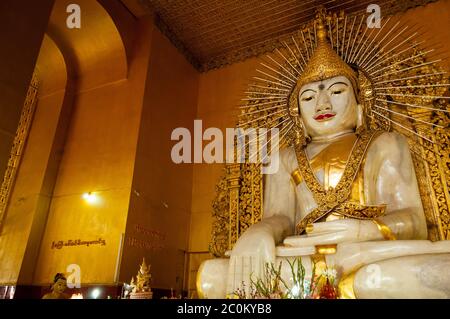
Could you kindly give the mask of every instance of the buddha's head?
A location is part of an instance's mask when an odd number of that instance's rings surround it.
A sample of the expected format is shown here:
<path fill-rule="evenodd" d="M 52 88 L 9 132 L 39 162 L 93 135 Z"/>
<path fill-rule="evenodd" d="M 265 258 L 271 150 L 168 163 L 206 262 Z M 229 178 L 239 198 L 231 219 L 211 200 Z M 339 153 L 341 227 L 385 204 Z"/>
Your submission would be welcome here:
<path fill-rule="evenodd" d="M 345 63 L 331 47 L 326 37 L 326 33 L 323 23 L 319 23 L 317 30 L 317 47 L 302 73 L 291 96 L 290 109 L 296 109 L 304 134 L 312 140 L 339 135 L 339 133 L 355 131 L 357 127 L 363 124 L 363 115 L 362 106 L 357 103 L 358 89 L 358 75 L 350 66 Z"/>
<path fill-rule="evenodd" d="M 324 136 L 333 136 L 343 132 L 348 132 L 354 130 L 360 124 L 361 108 L 358 104 L 352 82 L 349 78 L 343 75 L 339 75 L 330 78 L 305 84 L 300 89 L 298 97 L 299 111 L 306 135 L 314 139 Z"/>
<path fill-rule="evenodd" d="M 67 284 L 66 279 L 64 275 L 60 273 L 59 273 L 55 275 L 54 282 L 52 286 L 52 290 L 54 293 L 61 294 L 66 290 L 67 286 Z"/>

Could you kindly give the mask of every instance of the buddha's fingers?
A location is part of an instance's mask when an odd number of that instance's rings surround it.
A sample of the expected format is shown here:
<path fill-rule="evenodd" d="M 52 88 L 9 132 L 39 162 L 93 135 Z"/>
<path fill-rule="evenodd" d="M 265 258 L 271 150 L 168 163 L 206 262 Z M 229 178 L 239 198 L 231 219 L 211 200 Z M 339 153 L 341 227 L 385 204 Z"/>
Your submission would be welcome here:
<path fill-rule="evenodd" d="M 284 240 L 284 244 L 296 247 L 304 247 L 322 245 L 335 244 L 343 242 L 347 240 L 346 231 L 341 231 L 339 232 L 335 232 L 323 234 L 315 234 L 317 235 L 312 234 L 297 236 L 290 237 Z"/>
<path fill-rule="evenodd" d="M 326 222 L 320 222 L 314 223 L 308 226 L 307 229 L 307 234 L 310 235 L 314 235 L 323 233 L 336 232 L 346 230 L 349 226 L 344 222 L 337 220 L 338 221 Z"/>
<path fill-rule="evenodd" d="M 230 257 L 229 268 L 228 267 L 227 295 L 231 297 L 236 297 L 238 293 L 242 296 L 244 293 L 246 298 L 250 298 L 252 290 L 252 281 L 255 282 L 260 279 L 263 271 L 265 262 L 261 257 L 253 255 L 246 255 L 244 256 L 234 256 Z"/>
<path fill-rule="evenodd" d="M 236 291 L 236 282 L 239 278 L 235 278 L 240 274 L 236 271 L 237 267 L 236 262 L 236 257 L 232 256 L 230 259 L 229 263 L 227 281 L 227 287 L 226 292 L 227 296 L 232 296 Z"/>
<path fill-rule="evenodd" d="M 250 276 L 253 271 L 252 266 L 252 256 L 243 256 L 242 259 L 243 266 L 242 269 L 243 269 L 242 274 L 242 278 L 243 290 L 244 288 L 246 298 L 248 298 L 250 294 L 250 287 L 251 285 Z"/>
<path fill-rule="evenodd" d="M 249 284 L 249 271 L 250 273 L 249 257 L 245 256 L 232 256 L 230 259 L 228 274 L 227 295 L 232 296 L 230 297 L 236 296 L 237 292 L 247 294 L 247 287 Z"/>

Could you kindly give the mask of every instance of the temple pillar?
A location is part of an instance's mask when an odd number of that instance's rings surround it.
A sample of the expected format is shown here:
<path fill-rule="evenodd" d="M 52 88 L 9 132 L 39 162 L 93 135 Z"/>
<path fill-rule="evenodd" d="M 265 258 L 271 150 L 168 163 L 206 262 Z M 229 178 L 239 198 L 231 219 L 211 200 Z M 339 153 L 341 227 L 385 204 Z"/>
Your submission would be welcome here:
<path fill-rule="evenodd" d="M 0 51 L 0 115 L 0 169 L 0 176 L 4 175 L 21 112 L 32 76 L 52 8 L 54 0 L 31 1 L 23 0 L 5 0 L 0 2 L 0 41 L 2 49 Z"/>

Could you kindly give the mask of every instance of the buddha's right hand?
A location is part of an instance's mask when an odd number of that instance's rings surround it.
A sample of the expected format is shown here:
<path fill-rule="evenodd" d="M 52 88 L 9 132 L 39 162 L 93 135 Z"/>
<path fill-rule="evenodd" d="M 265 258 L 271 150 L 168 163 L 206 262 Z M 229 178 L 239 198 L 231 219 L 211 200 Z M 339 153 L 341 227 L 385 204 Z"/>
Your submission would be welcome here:
<path fill-rule="evenodd" d="M 263 273 L 265 264 L 275 262 L 275 240 L 270 230 L 263 225 L 259 224 L 251 227 L 238 239 L 231 253 L 230 258 L 227 280 L 227 296 L 232 298 L 238 290 L 243 291 L 248 298 L 252 281 L 256 282 L 258 278 L 261 278 Z"/>

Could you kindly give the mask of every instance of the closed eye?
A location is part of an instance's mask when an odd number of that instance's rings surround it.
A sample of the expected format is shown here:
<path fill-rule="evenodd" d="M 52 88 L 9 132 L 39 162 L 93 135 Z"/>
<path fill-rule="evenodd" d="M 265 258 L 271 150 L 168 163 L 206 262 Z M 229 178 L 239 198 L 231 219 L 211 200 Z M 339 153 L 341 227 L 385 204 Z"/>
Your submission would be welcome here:
<path fill-rule="evenodd" d="M 310 97 L 306 97 L 302 98 L 302 101 L 311 101 L 313 98 L 313 96 L 308 96 Z"/>
<path fill-rule="evenodd" d="M 333 91 L 332 94 L 336 94 L 336 95 L 340 94 L 345 90 L 335 90 L 337 91 Z"/>

